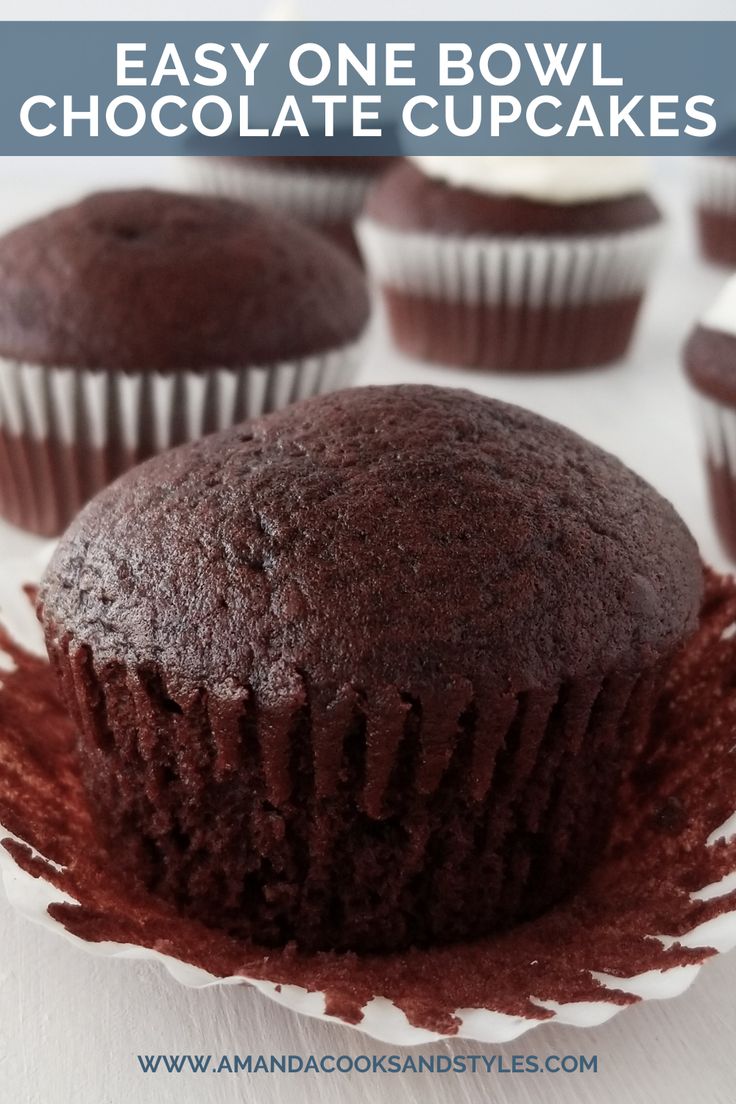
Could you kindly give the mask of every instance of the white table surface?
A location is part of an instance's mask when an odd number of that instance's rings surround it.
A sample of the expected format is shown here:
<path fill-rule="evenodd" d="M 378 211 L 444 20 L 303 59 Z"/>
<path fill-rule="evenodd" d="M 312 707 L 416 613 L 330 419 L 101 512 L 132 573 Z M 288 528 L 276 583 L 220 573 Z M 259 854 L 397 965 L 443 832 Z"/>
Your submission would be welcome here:
<path fill-rule="evenodd" d="M 684 997 L 629 1008 L 602 1027 L 584 1030 L 550 1025 L 498 1049 L 465 1042 L 434 1045 L 434 1052 L 521 1054 L 598 1054 L 598 1074 L 395 1075 L 387 1074 L 155 1074 L 141 1074 L 134 1056 L 139 1053 L 381 1054 L 393 1050 L 346 1028 L 297 1017 L 244 987 L 191 991 L 182 988 L 156 965 L 98 959 L 17 917 L 0 894 L 0 1104 L 140 1104 L 305 1101 L 420 1101 L 452 1104 L 592 1101 L 596 1104 L 732 1104 L 736 1099 L 736 1071 L 732 1041 L 736 1024 L 736 953 L 709 963 Z M 723 569 L 728 566 L 717 545 L 708 512 L 689 395 L 678 365 L 678 350 L 694 318 L 712 298 L 725 277 L 696 260 L 687 203 L 686 164 L 665 159 L 655 166 L 655 185 L 671 220 L 670 237 L 629 360 L 614 368 L 555 379 L 494 377 L 415 364 L 392 351 L 379 316 L 360 382 L 426 381 L 474 389 L 525 405 L 565 423 L 622 457 L 674 502 L 698 538 L 704 557 Z M 180 181 L 181 165 L 153 160 L 6 161 L 0 163 L 0 226 L 8 225 L 101 184 Z M 0 524 L 0 559 L 34 552 L 39 544 Z"/>

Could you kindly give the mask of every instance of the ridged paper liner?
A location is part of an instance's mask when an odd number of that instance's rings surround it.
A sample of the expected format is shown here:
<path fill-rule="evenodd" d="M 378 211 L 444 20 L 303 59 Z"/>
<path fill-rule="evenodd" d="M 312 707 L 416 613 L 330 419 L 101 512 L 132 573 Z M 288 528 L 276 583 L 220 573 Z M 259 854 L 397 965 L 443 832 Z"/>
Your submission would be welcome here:
<path fill-rule="evenodd" d="M 724 545 L 732 558 L 736 560 L 736 409 L 698 392 L 695 396 L 703 446 L 706 474 L 714 519 Z"/>
<path fill-rule="evenodd" d="M 483 303 L 558 307 L 629 298 L 643 292 L 663 237 L 660 224 L 609 235 L 557 237 L 462 237 L 418 231 L 401 232 L 364 217 L 356 228 L 369 270 L 379 284 L 415 296 L 471 305 Z"/>
<path fill-rule="evenodd" d="M 709 461 L 725 468 L 736 478 L 736 409 L 708 397 L 701 393 L 697 393 L 696 401 L 703 445 L 706 457 Z"/>
<path fill-rule="evenodd" d="M 275 365 L 174 372 L 95 370 L 43 366 L 0 360 L 0 505 L 3 514 L 16 524 L 46 535 L 55 535 L 89 497 L 132 464 L 158 452 L 305 398 L 349 385 L 358 361 L 360 342 L 328 352 Z"/>
<path fill-rule="evenodd" d="M 290 213 L 308 222 L 329 223 L 355 219 L 362 208 L 367 191 L 375 178 L 372 174 L 329 172 L 296 168 L 281 164 L 276 168 L 267 167 L 263 158 L 256 169 L 244 159 L 198 157 L 189 159 L 192 178 L 199 190 L 267 206 Z"/>
<path fill-rule="evenodd" d="M 718 157 L 702 157 L 696 159 L 693 166 L 694 188 L 698 230 L 701 252 L 710 262 L 736 268 L 736 158 Z"/>
<path fill-rule="evenodd" d="M 656 257 L 662 232 L 659 224 L 611 235 L 543 238 L 462 237 L 423 232 L 401 232 L 366 218 L 358 224 L 358 235 L 367 266 L 383 291 L 396 344 L 413 356 L 442 363 L 510 372 L 549 372 L 606 364 L 623 357 L 630 341 L 646 282 Z"/>
<path fill-rule="evenodd" d="M 717 212 L 736 215 L 736 157 L 699 157 L 693 161 L 693 177 L 696 206 Z"/>

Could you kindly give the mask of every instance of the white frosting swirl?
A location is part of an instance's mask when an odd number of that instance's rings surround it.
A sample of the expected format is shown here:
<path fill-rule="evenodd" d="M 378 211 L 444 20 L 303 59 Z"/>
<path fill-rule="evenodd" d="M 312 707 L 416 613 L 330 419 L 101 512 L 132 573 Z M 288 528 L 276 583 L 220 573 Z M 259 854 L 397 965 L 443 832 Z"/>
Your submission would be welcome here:
<path fill-rule="evenodd" d="M 649 180 L 647 160 L 638 157 L 520 156 L 415 156 L 409 159 L 426 175 L 454 186 L 494 195 L 510 195 L 532 200 L 564 205 L 626 196 L 646 190 Z"/>
<path fill-rule="evenodd" d="M 713 303 L 703 315 L 701 319 L 701 325 L 707 328 L 727 333 L 736 336 L 736 274 L 728 279 Z"/>

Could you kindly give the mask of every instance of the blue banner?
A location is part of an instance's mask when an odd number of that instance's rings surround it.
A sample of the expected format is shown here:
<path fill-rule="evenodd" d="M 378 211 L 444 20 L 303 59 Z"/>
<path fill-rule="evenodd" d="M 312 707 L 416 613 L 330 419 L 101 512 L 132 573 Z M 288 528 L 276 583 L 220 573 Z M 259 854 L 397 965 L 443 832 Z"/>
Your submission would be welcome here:
<path fill-rule="evenodd" d="M 736 154 L 736 22 L 45 22 L 3 22 L 0 38 L 0 155 L 138 155 L 221 154 L 225 155 L 528 154 Z"/>

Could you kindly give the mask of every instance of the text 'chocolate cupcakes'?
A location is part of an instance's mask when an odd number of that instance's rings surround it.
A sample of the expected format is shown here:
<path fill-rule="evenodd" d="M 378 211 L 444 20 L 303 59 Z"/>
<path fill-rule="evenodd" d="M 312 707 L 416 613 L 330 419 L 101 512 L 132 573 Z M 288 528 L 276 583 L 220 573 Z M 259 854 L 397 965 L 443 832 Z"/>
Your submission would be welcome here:
<path fill-rule="evenodd" d="M 570 432 L 523 410 L 461 391 L 420 387 L 364 388 L 315 399 L 151 460 L 96 497 L 63 538 L 42 584 L 39 607 L 51 656 L 80 732 L 79 750 L 89 794 L 123 867 L 192 916 L 264 943 L 383 951 L 474 936 L 538 913 L 580 881 L 601 853 L 632 738 L 646 726 L 664 667 L 696 622 L 703 580 L 695 543 L 669 504 L 619 462 Z"/>
<path fill-rule="evenodd" d="M 368 318 L 369 304 L 363 275 L 344 253 L 307 228 L 281 216 L 227 200 L 145 190 L 100 193 L 20 227 L 0 239 L 0 514 L 14 523 L 44 535 L 58 534 L 89 497 L 128 467 L 154 453 L 288 403 L 350 382 L 359 340 Z"/>

